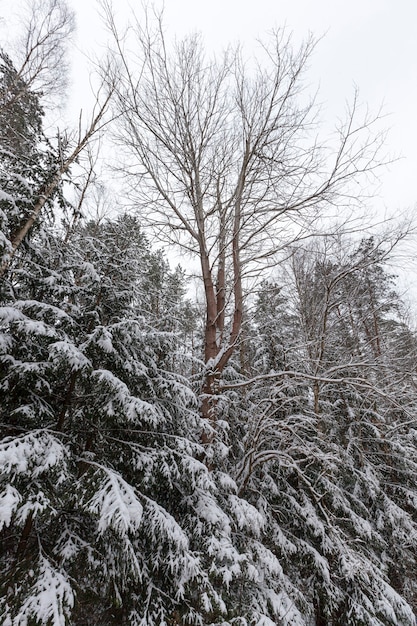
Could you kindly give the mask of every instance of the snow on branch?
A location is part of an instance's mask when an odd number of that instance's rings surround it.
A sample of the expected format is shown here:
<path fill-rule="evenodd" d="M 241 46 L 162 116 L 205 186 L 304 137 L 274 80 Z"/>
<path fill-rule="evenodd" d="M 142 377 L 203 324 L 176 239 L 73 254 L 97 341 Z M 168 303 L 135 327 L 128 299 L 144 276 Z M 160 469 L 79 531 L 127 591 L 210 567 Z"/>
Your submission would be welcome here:
<path fill-rule="evenodd" d="M 103 534 L 108 528 L 111 528 L 124 538 L 130 532 L 134 532 L 139 528 L 143 514 L 143 508 L 135 492 L 134 488 L 130 485 L 118 474 L 112 470 L 101 466 L 101 470 L 104 474 L 104 480 L 101 482 L 100 487 L 87 504 L 87 510 L 98 516 L 98 528 L 99 534 Z"/>
<path fill-rule="evenodd" d="M 26 626 L 32 623 L 43 624 L 41 625 L 52 624 L 55 626 L 64 626 L 68 623 L 67 618 L 74 603 L 74 593 L 69 581 L 63 570 L 58 570 L 43 556 L 41 555 L 36 579 L 29 591 L 26 599 L 23 603 L 18 613 L 13 621 L 13 625 Z"/>
<path fill-rule="evenodd" d="M 50 469 L 65 462 L 67 452 L 63 444 L 51 433 L 46 430 L 38 430 L 19 437 L 7 437 L 0 445 L 0 473 L 7 474 L 30 474 L 34 479 Z"/>

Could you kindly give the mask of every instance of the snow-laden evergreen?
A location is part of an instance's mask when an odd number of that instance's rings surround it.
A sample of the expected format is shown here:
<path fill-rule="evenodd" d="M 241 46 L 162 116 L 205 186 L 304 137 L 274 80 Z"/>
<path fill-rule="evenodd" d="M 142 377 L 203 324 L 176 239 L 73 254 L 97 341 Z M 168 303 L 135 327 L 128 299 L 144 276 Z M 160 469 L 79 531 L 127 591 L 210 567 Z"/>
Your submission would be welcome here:
<path fill-rule="evenodd" d="M 56 172 L 59 157 L 42 130 L 43 110 L 39 95 L 28 89 L 24 81 L 13 65 L 11 60 L 4 50 L 0 48 L 0 267 L 7 263 L 16 243 L 16 239 L 26 222 L 31 216 L 35 203 L 44 192 Z M 44 205 L 44 215 L 51 211 L 54 199 L 63 202 L 61 191 L 58 187 Z M 26 237 L 25 244 L 27 245 L 32 233 L 38 229 L 35 223 L 32 232 Z"/>
<path fill-rule="evenodd" d="M 283 575 L 278 559 L 262 542 L 266 517 L 237 495 L 235 482 L 219 470 L 212 472 L 199 460 L 203 452 L 199 440 L 201 428 L 195 395 L 186 379 L 172 370 L 176 352 L 185 353 L 175 336 L 182 328 L 172 311 L 181 310 L 181 289 L 176 304 L 170 289 L 170 332 L 155 329 L 155 307 L 149 310 L 151 253 L 135 221 L 123 216 L 116 222 L 79 229 L 68 243 L 46 229 L 32 240 L 31 250 L 8 274 L 0 309 L 2 334 L 1 419 L 4 438 L 0 447 L 3 544 L 2 566 L 3 590 L 2 620 L 6 623 L 91 623 L 162 624 L 181 617 L 184 623 L 232 623 L 244 616 L 248 623 L 269 623 L 282 613 L 295 614 L 295 623 L 303 623 L 291 599 L 292 588 Z M 167 267 L 163 281 L 172 279 Z"/>
<path fill-rule="evenodd" d="M 309 264 L 301 286 L 299 266 L 291 298 L 289 284 L 286 291 L 266 282 L 258 300 L 256 323 L 258 337 L 252 341 L 252 384 L 242 385 L 243 380 L 225 384 L 225 394 L 234 394 L 231 407 L 239 400 L 241 408 L 230 413 L 235 435 L 236 478 L 241 493 L 267 515 L 268 539 L 285 573 L 300 593 L 300 609 L 304 604 L 306 624 L 386 625 L 415 623 L 415 562 L 417 531 L 415 447 L 414 416 L 416 400 L 412 378 L 417 352 L 415 338 L 398 316 L 400 302 L 392 290 L 392 280 L 383 268 L 380 254 L 368 240 L 341 265 L 334 257 L 323 267 L 320 255 L 311 252 L 303 262 Z M 380 332 L 378 337 L 367 331 L 371 325 Z M 307 326 L 310 318 L 316 329 Z M 341 313 L 349 307 L 351 315 Z"/>

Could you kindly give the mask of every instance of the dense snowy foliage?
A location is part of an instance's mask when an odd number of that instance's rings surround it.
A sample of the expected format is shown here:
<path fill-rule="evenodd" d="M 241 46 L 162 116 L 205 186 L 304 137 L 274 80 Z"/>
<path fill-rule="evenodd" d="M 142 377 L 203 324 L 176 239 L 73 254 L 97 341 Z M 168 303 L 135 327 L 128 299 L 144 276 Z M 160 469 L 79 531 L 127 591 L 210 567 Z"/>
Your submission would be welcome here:
<path fill-rule="evenodd" d="M 85 219 L 78 206 L 75 221 L 65 220 L 71 208 L 60 184 L 55 187 L 20 243 L 16 240 L 61 159 L 44 134 L 40 101 L 3 51 L 0 56 L 0 241 L 3 272 L 0 285 L 0 622 L 6 626 L 52 625 L 209 626 L 414 626 L 417 612 L 417 395 L 416 391 L 417 339 L 406 320 L 394 279 L 386 269 L 386 249 L 372 237 L 354 242 L 339 235 L 301 249 L 293 246 L 271 280 L 259 281 L 257 293 L 244 300 L 243 324 L 228 347 L 225 328 L 236 312 L 225 298 L 216 328 L 228 350 L 217 353 L 217 362 L 205 360 L 205 312 L 187 298 L 186 274 L 182 268 L 171 269 L 162 251 L 151 243 L 134 212 L 103 219 Z"/>

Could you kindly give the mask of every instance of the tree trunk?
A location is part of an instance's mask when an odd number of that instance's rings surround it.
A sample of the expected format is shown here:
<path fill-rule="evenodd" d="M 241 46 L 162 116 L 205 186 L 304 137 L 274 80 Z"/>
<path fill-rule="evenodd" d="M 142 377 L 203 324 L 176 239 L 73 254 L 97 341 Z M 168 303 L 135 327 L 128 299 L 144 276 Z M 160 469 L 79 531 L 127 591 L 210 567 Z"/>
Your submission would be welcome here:
<path fill-rule="evenodd" d="M 99 130 L 98 125 L 102 118 L 106 110 L 112 94 L 111 90 L 100 108 L 97 114 L 93 119 L 83 138 L 79 140 L 75 148 L 68 158 L 63 161 L 50 182 L 40 189 L 38 195 L 38 199 L 33 208 L 30 216 L 19 230 L 12 238 L 12 249 L 8 258 L 4 261 L 0 267 L 0 277 L 4 275 L 21 244 L 39 217 L 42 210 L 47 201 L 51 198 L 57 189 L 62 179 L 63 175 L 67 172 L 94 134 Z"/>

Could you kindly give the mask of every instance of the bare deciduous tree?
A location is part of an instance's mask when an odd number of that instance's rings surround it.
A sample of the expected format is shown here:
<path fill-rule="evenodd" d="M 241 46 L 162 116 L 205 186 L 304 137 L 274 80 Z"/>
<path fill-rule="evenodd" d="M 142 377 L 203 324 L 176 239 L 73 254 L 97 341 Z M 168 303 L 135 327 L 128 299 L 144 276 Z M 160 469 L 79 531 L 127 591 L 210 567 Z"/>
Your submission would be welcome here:
<path fill-rule="evenodd" d="M 278 251 L 290 241 L 305 235 L 312 223 L 330 206 L 355 204 L 351 182 L 365 182 L 380 164 L 377 157 L 382 141 L 382 134 L 373 134 L 372 127 L 378 118 L 360 117 L 356 94 L 345 122 L 339 125 L 337 146 L 325 145 L 316 137 L 317 106 L 303 94 L 303 74 L 315 43 L 310 38 L 296 51 L 285 31 L 276 31 L 266 46 L 262 44 L 260 58 L 246 62 L 240 48 L 227 50 L 220 58 L 208 59 L 198 36 L 191 36 L 170 46 L 165 37 L 161 19 L 157 16 L 155 29 L 148 18 L 122 35 L 118 30 L 109 4 L 105 3 L 107 22 L 112 34 L 122 76 L 117 105 L 120 121 L 118 138 L 127 155 L 125 170 L 131 184 L 132 196 L 142 215 L 164 242 L 177 245 L 198 259 L 204 288 L 206 309 L 205 338 L 205 374 L 202 386 L 202 415 L 209 420 L 215 418 L 216 395 L 222 373 L 239 342 L 242 324 L 245 277 L 275 260 Z M 202 438 L 209 442 L 211 434 Z"/>
<path fill-rule="evenodd" d="M 69 8 L 65 0 L 32 0 L 26 2 L 26 13 L 22 15 L 20 21 L 22 34 L 17 43 L 17 51 L 18 75 L 30 89 L 44 95 L 55 96 L 61 99 L 67 85 L 69 64 L 68 59 L 67 46 L 69 39 L 75 28 L 75 22 L 74 13 Z"/>

